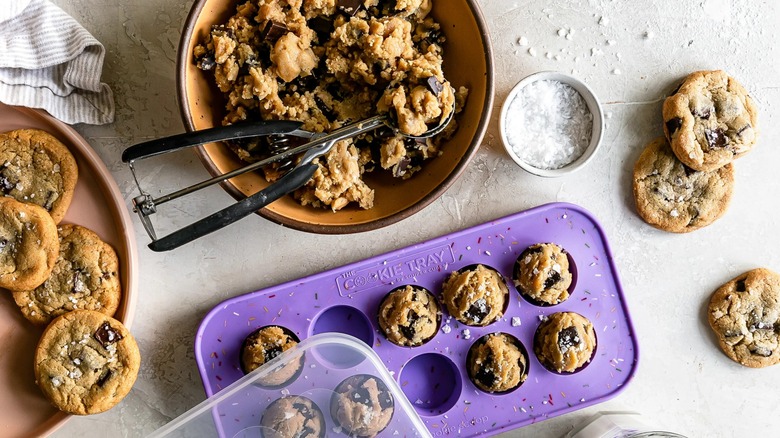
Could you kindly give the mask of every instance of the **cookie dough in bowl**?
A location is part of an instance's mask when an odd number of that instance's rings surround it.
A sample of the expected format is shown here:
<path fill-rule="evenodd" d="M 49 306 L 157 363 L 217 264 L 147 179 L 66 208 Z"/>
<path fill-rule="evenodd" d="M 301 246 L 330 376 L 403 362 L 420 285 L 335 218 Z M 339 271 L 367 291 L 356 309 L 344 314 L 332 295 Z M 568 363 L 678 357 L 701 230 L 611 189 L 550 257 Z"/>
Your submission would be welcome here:
<path fill-rule="evenodd" d="M 515 263 L 513 273 L 513 282 L 521 294 L 535 304 L 546 305 L 554 305 L 563 302 L 569 298 L 573 277 L 570 269 L 568 255 L 564 249 L 553 243 L 542 243 L 532 245 L 523 251 Z"/>
<path fill-rule="evenodd" d="M 380 328 L 390 342 L 400 346 L 419 346 L 431 339 L 436 334 L 441 316 L 436 299 L 429 291 L 424 288 L 410 285 L 406 285 L 395 289 L 388 294 L 379 306 L 378 320 Z"/>
<path fill-rule="evenodd" d="M 382 380 L 372 375 L 359 374 L 346 379 L 337 386 L 331 400 L 330 410 L 334 421 L 342 428 L 341 432 L 351 437 L 375 437 L 386 428 L 392 418 L 394 410 L 394 401 L 391 393 Z"/>
<path fill-rule="evenodd" d="M 464 324 L 472 326 L 485 326 L 494 322 L 503 315 L 508 301 L 508 288 L 501 274 L 494 269 L 480 264 L 462 268 L 450 274 L 442 286 L 442 300 L 448 311 L 455 319 Z"/>
<path fill-rule="evenodd" d="M 325 132 L 378 113 L 387 114 L 403 131 L 412 133 L 447 115 L 448 102 L 455 102 L 458 111 L 447 131 L 434 138 L 419 140 L 403 139 L 389 130 L 376 130 L 362 137 L 338 143 L 328 155 L 319 159 L 319 169 L 308 185 L 291 197 L 280 199 L 258 213 L 293 228 L 322 233 L 354 232 L 377 228 L 401 220 L 433 201 L 452 183 L 472 157 L 489 120 L 493 82 L 489 41 L 475 0 L 393 2 L 328 0 L 320 2 L 295 2 L 197 0 L 194 5 L 183 34 L 179 58 L 179 93 L 185 124 L 189 130 L 199 130 L 243 120 L 301 120 L 304 129 Z M 211 144 L 202 149 L 204 163 L 212 174 L 228 172 L 263 155 L 262 146 Z M 273 169 L 265 174 L 250 174 L 231 180 L 226 189 L 239 199 L 255 193 L 275 177 Z"/>
<path fill-rule="evenodd" d="M 512 335 L 505 333 L 493 333 L 480 338 L 470 349 L 467 356 L 467 371 L 470 379 L 478 388 L 486 392 L 497 393 L 507 392 L 517 388 L 526 380 L 528 373 L 528 363 L 527 354 L 519 341 Z"/>
<path fill-rule="evenodd" d="M 534 352 L 539 360 L 548 370 L 559 373 L 572 373 L 586 366 L 590 361 L 596 348 L 596 337 L 594 329 L 590 321 L 581 315 L 573 312 L 559 312 L 548 316 L 538 327 L 534 340 Z"/>

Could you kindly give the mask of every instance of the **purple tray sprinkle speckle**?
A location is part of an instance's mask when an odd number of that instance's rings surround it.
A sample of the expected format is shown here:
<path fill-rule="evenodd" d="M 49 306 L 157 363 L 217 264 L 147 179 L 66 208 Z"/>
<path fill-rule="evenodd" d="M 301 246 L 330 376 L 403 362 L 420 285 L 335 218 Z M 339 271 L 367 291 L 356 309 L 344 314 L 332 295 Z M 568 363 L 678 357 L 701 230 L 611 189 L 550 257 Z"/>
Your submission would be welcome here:
<path fill-rule="evenodd" d="M 302 340 L 315 334 L 334 331 L 349 334 L 371 345 L 398 383 L 433 436 L 462 436 L 491 435 L 560 415 L 604 401 L 617 395 L 633 377 L 638 361 L 638 347 L 618 276 L 603 229 L 589 212 L 574 204 L 552 203 L 338 268 L 227 300 L 212 310 L 201 324 L 195 342 L 196 359 L 207 395 L 211 396 L 243 376 L 238 362 L 242 340 L 256 328 L 268 325 L 281 325 L 293 331 Z M 386 340 L 377 325 L 377 309 L 385 295 L 394 288 L 406 284 L 420 285 L 439 296 L 442 284 L 451 271 L 477 263 L 493 267 L 505 277 L 510 291 L 509 303 L 503 318 L 486 327 L 471 327 L 460 324 L 443 310 L 441 326 L 432 340 L 419 347 L 399 347 Z M 560 375 L 549 371 L 540 364 L 533 352 L 534 334 L 541 320 L 547 315 L 562 311 L 578 312 L 593 323 L 598 342 L 596 352 L 586 367 L 571 374 Z M 512 282 L 513 265 L 521 252 L 531 244 L 551 241 L 565 248 L 573 262 L 574 285 L 569 299 L 558 305 L 542 307 L 530 303 L 520 296 Z M 489 394 L 478 389 L 468 378 L 465 367 L 466 355 L 471 345 L 483 336 L 494 332 L 510 333 L 522 342 L 529 355 L 528 379 L 517 389 L 505 394 Z"/>

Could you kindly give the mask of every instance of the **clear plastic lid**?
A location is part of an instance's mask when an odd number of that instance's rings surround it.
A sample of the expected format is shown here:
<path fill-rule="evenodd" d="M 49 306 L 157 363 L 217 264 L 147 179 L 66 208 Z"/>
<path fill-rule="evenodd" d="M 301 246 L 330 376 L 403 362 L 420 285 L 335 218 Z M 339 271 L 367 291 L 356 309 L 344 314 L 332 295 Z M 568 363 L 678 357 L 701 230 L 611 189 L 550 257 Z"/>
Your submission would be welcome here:
<path fill-rule="evenodd" d="M 325 333 L 309 337 L 234 383 L 153 433 L 151 437 L 283 438 L 288 436 L 327 437 L 347 436 L 430 437 L 430 433 L 376 353 L 364 343 L 351 336 L 338 333 Z"/>

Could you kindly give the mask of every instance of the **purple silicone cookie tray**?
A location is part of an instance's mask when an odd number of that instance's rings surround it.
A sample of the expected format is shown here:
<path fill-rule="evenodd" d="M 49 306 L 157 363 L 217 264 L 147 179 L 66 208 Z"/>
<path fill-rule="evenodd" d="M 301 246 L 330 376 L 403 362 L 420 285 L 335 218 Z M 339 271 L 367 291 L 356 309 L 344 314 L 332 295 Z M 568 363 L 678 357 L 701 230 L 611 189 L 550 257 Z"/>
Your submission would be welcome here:
<path fill-rule="evenodd" d="M 294 332 L 301 340 L 318 333 L 339 332 L 351 335 L 373 347 L 433 436 L 462 436 L 493 435 L 602 402 L 617 395 L 633 377 L 638 363 L 638 347 L 619 279 L 604 232 L 594 217 L 587 210 L 572 204 L 554 203 L 538 207 L 467 229 L 318 274 L 230 299 L 215 307 L 201 323 L 195 343 L 196 358 L 206 392 L 210 396 L 244 376 L 239 365 L 239 352 L 244 338 L 257 328 L 269 325 L 283 326 Z M 376 316 L 379 305 L 387 293 L 398 286 L 409 284 L 425 287 L 438 297 L 444 280 L 452 271 L 478 263 L 492 267 L 504 276 L 510 291 L 508 305 L 503 318 L 485 327 L 468 327 L 451 318 L 443 306 L 441 326 L 433 339 L 419 347 L 401 347 L 389 342 L 379 330 Z M 547 315 L 564 311 L 580 313 L 591 321 L 596 332 L 597 346 L 589 364 L 571 374 L 560 374 L 549 371 L 539 362 L 533 351 L 535 330 Z M 513 267 L 521 252 L 534 243 L 555 242 L 568 252 L 574 277 L 568 300 L 553 306 L 541 307 L 524 300 L 512 283 Z M 508 393 L 493 394 L 480 391 L 468 377 L 465 364 L 469 347 L 481 337 L 493 332 L 505 332 L 517 337 L 528 353 L 528 377 L 520 387 Z"/>

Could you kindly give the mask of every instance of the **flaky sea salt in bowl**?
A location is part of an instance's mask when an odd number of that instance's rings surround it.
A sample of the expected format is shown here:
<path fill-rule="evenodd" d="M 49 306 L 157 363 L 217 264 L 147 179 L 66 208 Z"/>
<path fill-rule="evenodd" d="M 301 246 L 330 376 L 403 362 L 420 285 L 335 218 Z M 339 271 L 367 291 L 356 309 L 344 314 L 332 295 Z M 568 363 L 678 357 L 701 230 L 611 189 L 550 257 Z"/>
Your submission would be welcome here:
<path fill-rule="evenodd" d="M 563 176 L 581 168 L 594 156 L 604 131 L 601 105 L 592 90 L 584 83 L 574 77 L 558 72 L 546 71 L 533 74 L 523 79 L 511 90 L 502 107 L 499 122 L 502 141 L 510 157 L 521 167 L 532 174 L 547 177 Z"/>

